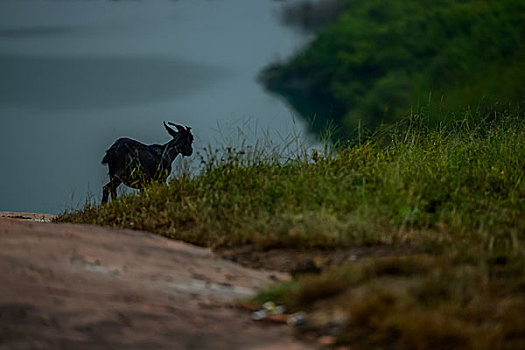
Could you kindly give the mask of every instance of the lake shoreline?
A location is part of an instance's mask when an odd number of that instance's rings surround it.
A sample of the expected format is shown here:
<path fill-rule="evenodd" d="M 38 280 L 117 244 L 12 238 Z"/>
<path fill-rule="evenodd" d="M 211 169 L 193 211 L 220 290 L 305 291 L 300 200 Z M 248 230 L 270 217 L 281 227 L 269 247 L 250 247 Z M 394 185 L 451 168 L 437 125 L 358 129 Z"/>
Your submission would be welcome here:
<path fill-rule="evenodd" d="M 46 213 L 21 212 L 11 211 L 0 211 L 0 218 L 15 219 L 31 221 L 44 222 L 51 222 L 57 215 Z"/>

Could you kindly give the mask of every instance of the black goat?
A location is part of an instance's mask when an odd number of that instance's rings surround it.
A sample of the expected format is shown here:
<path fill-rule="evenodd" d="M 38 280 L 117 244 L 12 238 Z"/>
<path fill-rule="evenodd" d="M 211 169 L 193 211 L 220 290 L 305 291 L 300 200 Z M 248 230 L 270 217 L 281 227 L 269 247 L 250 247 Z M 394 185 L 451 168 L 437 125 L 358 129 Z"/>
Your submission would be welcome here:
<path fill-rule="evenodd" d="M 169 122 L 167 123 L 178 128 L 178 132 L 172 129 L 164 122 L 164 126 L 173 139 L 163 145 L 156 144 L 150 145 L 146 145 L 134 140 L 127 138 L 120 138 L 107 150 L 101 164 L 107 164 L 109 169 L 110 182 L 103 187 L 103 194 L 102 203 L 107 203 L 110 192 L 113 201 L 117 196 L 117 187 L 122 183 L 133 188 L 142 188 L 148 184 L 155 181 L 164 183 L 171 172 L 171 164 L 180 152 L 183 156 L 191 156 L 193 151 L 192 147 L 193 137 L 189 127 L 185 127 Z"/>

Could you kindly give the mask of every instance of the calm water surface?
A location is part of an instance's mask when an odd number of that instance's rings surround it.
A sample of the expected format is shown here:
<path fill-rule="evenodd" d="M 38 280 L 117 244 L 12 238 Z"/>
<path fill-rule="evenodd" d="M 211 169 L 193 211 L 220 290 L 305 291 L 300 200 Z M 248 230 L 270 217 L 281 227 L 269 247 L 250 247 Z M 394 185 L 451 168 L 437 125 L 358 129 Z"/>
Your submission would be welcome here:
<path fill-rule="evenodd" d="M 170 120 L 191 126 L 196 136 L 195 151 L 236 137 L 236 127 L 254 130 L 247 135 L 250 142 L 261 136 L 258 131 L 269 130 L 273 138 L 298 132 L 304 134 L 305 126 L 281 100 L 264 92 L 255 79 L 261 68 L 275 60 L 286 58 L 307 41 L 306 37 L 279 24 L 276 14 L 282 3 L 269 0 L 201 0 L 112 1 L 98 0 L 84 1 L 2 0 L 0 6 L 0 210 L 32 211 L 57 213 L 84 203 L 90 193 L 99 199 L 102 185 L 107 181 L 107 169 L 99 163 L 105 151 L 117 137 L 126 136 L 148 143 L 166 142 L 169 138 L 162 126 L 162 120 Z"/>

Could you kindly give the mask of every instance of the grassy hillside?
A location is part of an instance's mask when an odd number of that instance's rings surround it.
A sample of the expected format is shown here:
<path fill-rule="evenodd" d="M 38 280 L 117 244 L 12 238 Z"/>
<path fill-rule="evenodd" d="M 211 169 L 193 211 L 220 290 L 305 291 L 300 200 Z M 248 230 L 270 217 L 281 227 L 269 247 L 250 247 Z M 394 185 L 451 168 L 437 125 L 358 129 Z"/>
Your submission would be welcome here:
<path fill-rule="evenodd" d="M 424 114 L 415 114 L 363 144 L 326 153 L 321 150 L 284 159 L 274 152 L 259 152 L 255 149 L 237 149 L 227 148 L 199 154 L 202 167 L 199 175 L 186 175 L 172 180 L 169 186 L 159 185 L 137 195 L 126 196 L 107 206 L 88 206 L 82 211 L 63 216 L 61 220 L 120 226 L 146 230 L 186 240 L 200 245 L 217 246 L 256 243 L 266 247 L 284 246 L 327 247 L 393 241 L 392 232 L 402 230 L 446 228 L 447 231 L 471 232 L 496 230 L 510 232 L 522 218 L 524 186 L 525 134 L 522 111 L 487 114 L 483 122 L 478 123 L 479 113 L 467 111 L 459 121 L 430 128 Z"/>
<path fill-rule="evenodd" d="M 426 104 L 430 98 L 437 110 L 430 117 L 435 120 L 443 117 L 443 111 L 451 111 L 469 106 L 476 108 L 480 103 L 490 105 L 522 102 L 525 96 L 525 3 L 519 0 L 505 0 L 497 1 L 475 0 L 458 1 L 452 0 L 393 0 L 386 3 L 380 0 L 345 0 L 345 10 L 334 24 L 321 31 L 312 43 L 288 62 L 278 63 L 266 69 L 260 77 L 269 89 L 285 96 L 302 115 L 312 119 L 315 129 L 321 130 L 328 121 L 335 121 L 344 137 L 354 137 L 358 124 L 373 129 L 381 123 L 388 123 L 410 114 L 410 110 Z"/>
<path fill-rule="evenodd" d="M 198 175 L 175 178 L 168 185 L 155 186 L 139 194 L 129 195 L 104 206 L 87 205 L 83 210 L 63 215 L 56 221 L 109 225 L 145 230 L 209 247 L 232 247 L 250 243 L 263 250 L 277 247 L 306 251 L 315 248 L 329 252 L 333 249 L 364 247 L 387 249 L 407 247 L 405 256 L 360 259 L 341 266 L 325 266 L 324 273 L 277 286 L 260 295 L 257 300 L 284 303 L 290 311 L 305 310 L 310 313 L 311 327 L 319 334 L 337 334 L 337 342 L 354 344 L 357 348 L 493 348 L 519 348 L 525 346 L 525 324 L 522 316 L 525 311 L 525 120 L 523 110 L 482 112 L 467 110 L 454 122 L 430 128 L 425 113 L 415 114 L 360 145 L 335 150 L 320 150 L 288 157 L 256 148 L 212 150 L 201 153 L 202 168 Z"/>

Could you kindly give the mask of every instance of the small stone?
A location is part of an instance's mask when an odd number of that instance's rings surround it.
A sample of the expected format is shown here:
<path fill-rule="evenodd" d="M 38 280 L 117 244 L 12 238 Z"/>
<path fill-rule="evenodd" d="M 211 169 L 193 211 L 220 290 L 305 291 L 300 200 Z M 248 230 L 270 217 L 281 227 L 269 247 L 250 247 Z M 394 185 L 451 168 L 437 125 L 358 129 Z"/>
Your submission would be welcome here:
<path fill-rule="evenodd" d="M 293 326 L 298 326 L 303 324 L 307 321 L 307 317 L 305 313 L 303 312 L 298 312 L 288 316 L 287 323 L 288 325 Z"/>
<path fill-rule="evenodd" d="M 53 323 L 52 319 L 48 316 L 45 315 L 40 318 L 40 320 L 41 324 L 47 326 L 51 326 Z"/>
<path fill-rule="evenodd" d="M 335 344 L 336 343 L 336 339 L 334 336 L 330 336 L 326 335 L 318 338 L 317 342 L 321 345 L 324 346 L 330 346 Z"/>
<path fill-rule="evenodd" d="M 251 316 L 252 320 L 257 321 L 259 321 L 263 319 L 268 316 L 268 314 L 266 310 L 258 310 L 260 311 L 253 312 Z"/>
<path fill-rule="evenodd" d="M 311 274 L 318 274 L 321 272 L 321 268 L 311 259 L 309 258 L 305 258 L 297 263 L 294 269 L 290 270 L 293 277 L 299 277 L 300 275 Z"/>
<path fill-rule="evenodd" d="M 275 274 L 271 274 L 267 277 L 271 280 L 277 282 L 281 281 L 280 280 Z"/>
<path fill-rule="evenodd" d="M 284 314 L 284 313 L 286 310 L 284 306 L 276 306 L 273 312 L 275 314 Z"/>

